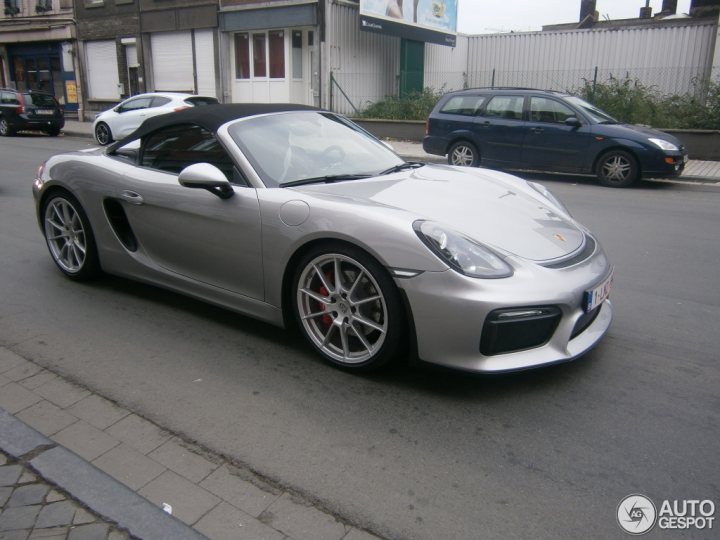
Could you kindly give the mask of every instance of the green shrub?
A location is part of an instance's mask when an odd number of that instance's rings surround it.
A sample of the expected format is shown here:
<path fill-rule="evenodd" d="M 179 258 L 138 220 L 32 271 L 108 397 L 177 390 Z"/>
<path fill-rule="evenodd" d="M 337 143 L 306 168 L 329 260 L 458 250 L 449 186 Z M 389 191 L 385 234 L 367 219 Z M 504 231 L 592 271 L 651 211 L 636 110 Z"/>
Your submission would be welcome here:
<path fill-rule="evenodd" d="M 442 89 L 438 92 L 426 87 L 423 91 L 416 91 L 408 93 L 400 97 L 396 96 L 387 96 L 382 100 L 370 105 L 360 113 L 360 117 L 365 118 L 390 119 L 397 120 L 426 120 L 436 103 L 445 92 Z"/>
<path fill-rule="evenodd" d="M 621 79 L 610 77 L 607 82 L 597 83 L 594 88 L 592 82 L 586 80 L 583 87 L 575 93 L 609 113 L 620 121 L 628 123 L 649 125 L 660 128 L 673 129 L 720 129 L 720 83 L 714 81 L 702 82 L 697 80 L 693 82 L 693 90 L 686 95 L 662 95 L 656 88 L 644 85 L 640 80 L 627 78 Z"/>

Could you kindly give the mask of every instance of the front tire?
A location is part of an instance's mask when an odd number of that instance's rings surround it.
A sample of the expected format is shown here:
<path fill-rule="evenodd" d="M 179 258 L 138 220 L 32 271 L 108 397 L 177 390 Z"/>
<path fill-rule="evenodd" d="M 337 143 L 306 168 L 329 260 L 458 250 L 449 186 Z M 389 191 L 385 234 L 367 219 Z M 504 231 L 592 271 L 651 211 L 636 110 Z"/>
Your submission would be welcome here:
<path fill-rule="evenodd" d="M 639 168 L 636 160 L 632 154 L 622 150 L 612 150 L 602 155 L 598 161 L 596 171 L 600 184 L 607 187 L 627 187 L 635 183 L 639 177 Z"/>
<path fill-rule="evenodd" d="M 78 200 L 67 192 L 59 192 L 49 196 L 42 209 L 43 225 L 43 231 L 52 259 L 61 271 L 70 278 L 79 281 L 92 279 L 100 273 L 100 269 L 95 239 L 88 219 Z"/>
<path fill-rule="evenodd" d="M 94 133 L 96 141 L 102 146 L 104 146 L 112 142 L 113 142 L 112 133 L 109 126 L 104 122 L 99 122 L 95 128 Z"/>
<path fill-rule="evenodd" d="M 321 355 L 336 366 L 355 371 L 367 371 L 379 368 L 391 362 L 398 353 L 403 334 L 403 312 L 399 293 L 393 281 L 385 269 L 374 259 L 356 247 L 337 243 L 315 247 L 303 257 L 293 278 L 293 292 L 292 307 L 298 326 L 305 337 Z"/>
<path fill-rule="evenodd" d="M 461 166 L 468 166 L 475 167 L 479 165 L 480 158 L 478 150 L 473 144 L 466 141 L 458 141 L 451 145 L 448 151 L 448 162 L 450 165 Z"/>

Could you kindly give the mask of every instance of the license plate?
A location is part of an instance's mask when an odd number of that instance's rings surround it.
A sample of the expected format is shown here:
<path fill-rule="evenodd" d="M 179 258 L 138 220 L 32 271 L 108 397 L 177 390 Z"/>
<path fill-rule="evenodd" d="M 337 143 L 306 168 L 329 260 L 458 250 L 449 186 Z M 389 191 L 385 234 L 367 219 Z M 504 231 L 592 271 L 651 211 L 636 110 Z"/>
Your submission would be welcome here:
<path fill-rule="evenodd" d="M 583 305 L 585 312 L 590 312 L 598 306 L 609 297 L 613 282 L 613 272 L 612 274 L 600 284 L 592 289 L 585 291 Z"/>
<path fill-rule="evenodd" d="M 51 110 L 47 110 L 39 109 L 37 111 L 36 109 L 36 114 L 41 115 L 53 115 L 55 111 Z"/>

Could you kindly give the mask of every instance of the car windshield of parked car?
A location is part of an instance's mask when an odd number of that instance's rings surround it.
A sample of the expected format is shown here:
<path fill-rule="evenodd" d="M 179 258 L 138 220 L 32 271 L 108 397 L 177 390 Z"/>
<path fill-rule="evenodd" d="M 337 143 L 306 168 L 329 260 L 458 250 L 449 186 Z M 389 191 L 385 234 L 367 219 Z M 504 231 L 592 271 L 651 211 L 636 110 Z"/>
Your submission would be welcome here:
<path fill-rule="evenodd" d="M 603 124 L 616 124 L 619 122 L 607 113 L 582 99 L 575 96 L 570 96 L 565 99 L 567 101 L 576 107 L 580 108 L 586 115 L 590 117 L 593 122 Z"/>
<path fill-rule="evenodd" d="M 360 128 L 334 114 L 311 111 L 302 111 L 268 115 L 241 120 L 230 126 L 229 133 L 265 184 L 274 187 L 309 179 L 341 179 L 360 176 L 370 176 L 402 164 L 403 160 L 377 140 Z"/>

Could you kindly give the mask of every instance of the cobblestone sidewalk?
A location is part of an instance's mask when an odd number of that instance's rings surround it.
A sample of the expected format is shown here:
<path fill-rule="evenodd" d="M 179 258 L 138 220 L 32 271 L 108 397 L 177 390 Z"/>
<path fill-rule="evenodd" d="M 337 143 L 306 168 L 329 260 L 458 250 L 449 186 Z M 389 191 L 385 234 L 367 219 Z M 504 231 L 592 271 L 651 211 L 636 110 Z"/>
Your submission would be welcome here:
<path fill-rule="evenodd" d="M 21 463 L 0 452 L 0 540 L 26 540 L 31 539 L 58 540 L 127 540 L 131 537 L 114 524 L 101 518 L 40 478 Z"/>
<path fill-rule="evenodd" d="M 108 524 L 85 512 L 79 512 L 73 501 L 56 499 L 59 495 L 44 482 L 32 480 L 19 464 L 11 462 L 2 465 L 0 499 L 6 498 L 0 518 L 0 530 L 9 531 L 11 526 L 26 530 L 28 525 L 44 519 L 62 503 L 65 532 L 48 538 L 121 540 L 123 536 L 109 536 L 125 529 L 131 537 L 154 539 L 202 538 L 240 540 L 379 540 L 376 536 L 355 527 L 273 482 L 259 477 L 240 464 L 232 463 L 176 436 L 132 412 L 0 346 L 0 450 L 13 457 L 25 456 L 26 463 L 40 475 L 94 512 L 115 522 Z M 13 446 L 18 437 L 12 429 L 32 431 L 33 442 L 14 452 L 3 446 Z M 163 520 L 170 520 L 178 532 L 160 535 L 153 527 Z M 99 536 L 76 536 L 90 524 Z M 0 531 L 0 540 L 38 538 L 42 536 L 4 536 Z M 12 505 L 23 500 L 37 502 L 22 505 L 22 510 Z M 137 498 L 147 505 L 139 516 Z M 74 523 L 75 519 L 88 520 L 93 519 L 90 523 Z M 187 533 L 177 527 L 187 527 Z"/>

